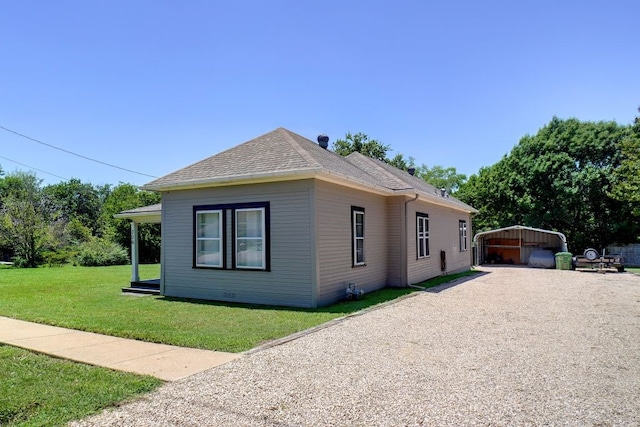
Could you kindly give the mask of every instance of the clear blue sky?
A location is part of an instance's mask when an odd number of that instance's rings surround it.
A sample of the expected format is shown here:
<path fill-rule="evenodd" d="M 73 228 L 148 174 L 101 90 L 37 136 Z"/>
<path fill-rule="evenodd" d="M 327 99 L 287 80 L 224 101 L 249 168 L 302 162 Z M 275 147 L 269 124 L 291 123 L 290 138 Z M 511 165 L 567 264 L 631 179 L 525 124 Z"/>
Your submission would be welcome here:
<path fill-rule="evenodd" d="M 0 0 L 0 126 L 80 154 L 158 177 L 282 126 L 313 140 L 324 132 L 334 141 L 349 132 L 361 132 L 392 146 L 392 153 L 415 157 L 417 164 L 452 166 L 469 175 L 500 160 L 525 134 L 534 134 L 554 116 L 631 124 L 640 103 L 640 4 L 639 0 L 577 1 L 448 1 L 274 0 L 268 1 Z M 77 178 L 95 184 L 126 182 L 141 185 L 152 179 L 83 160 L 38 144 L 0 129 L 0 155 L 66 178 Z M 0 158 L 4 172 L 30 169 Z M 61 179 L 36 171 L 47 185 Z"/>

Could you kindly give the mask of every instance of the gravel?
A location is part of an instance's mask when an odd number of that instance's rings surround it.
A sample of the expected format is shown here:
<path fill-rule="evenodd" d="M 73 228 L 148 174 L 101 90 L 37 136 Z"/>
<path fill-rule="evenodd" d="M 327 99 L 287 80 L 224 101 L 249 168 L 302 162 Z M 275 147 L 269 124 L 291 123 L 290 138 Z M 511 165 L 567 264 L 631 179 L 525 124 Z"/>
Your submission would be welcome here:
<path fill-rule="evenodd" d="M 342 321 L 278 346 L 252 353 L 224 365 L 165 386 L 139 400 L 71 425 L 78 426 L 333 426 L 510 425 L 640 425 L 640 276 L 627 273 L 599 273 L 505 267 L 482 267 L 480 276 L 436 288 Z"/>

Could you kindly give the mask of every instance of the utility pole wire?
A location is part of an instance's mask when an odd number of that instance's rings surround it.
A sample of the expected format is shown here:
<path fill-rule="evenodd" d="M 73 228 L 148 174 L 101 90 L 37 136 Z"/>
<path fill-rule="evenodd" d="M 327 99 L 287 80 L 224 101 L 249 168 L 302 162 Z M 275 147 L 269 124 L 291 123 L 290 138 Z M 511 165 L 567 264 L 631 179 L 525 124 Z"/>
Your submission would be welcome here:
<path fill-rule="evenodd" d="M 153 178 L 158 178 L 155 176 L 139 172 L 118 166 L 111 164 L 76 153 L 53 145 L 43 142 L 7 128 L 0 125 L 0 128 L 6 131 L 17 135 L 43 145 L 72 155 L 110 167 L 136 174 Z"/>
<path fill-rule="evenodd" d="M 69 179 L 50 172 L 45 171 L 34 167 L 8 158 L 3 156 L 0 156 L 0 158 L 20 165 L 46 174 L 51 175 L 64 180 L 68 181 Z"/>

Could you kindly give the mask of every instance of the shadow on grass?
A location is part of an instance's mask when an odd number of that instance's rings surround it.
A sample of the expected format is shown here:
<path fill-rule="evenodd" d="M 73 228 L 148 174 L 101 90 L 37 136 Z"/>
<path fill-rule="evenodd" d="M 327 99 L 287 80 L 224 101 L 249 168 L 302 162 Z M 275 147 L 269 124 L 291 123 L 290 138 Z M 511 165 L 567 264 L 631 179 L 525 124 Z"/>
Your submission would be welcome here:
<path fill-rule="evenodd" d="M 172 302 L 179 302 L 212 306 L 257 310 L 300 312 L 341 314 L 345 315 L 357 312 L 370 307 L 393 300 L 412 293 L 424 291 L 422 289 L 408 288 L 385 288 L 368 293 L 356 300 L 345 300 L 326 307 L 315 308 L 304 308 L 227 302 L 175 297 L 156 297 L 157 301 Z M 427 292 L 437 293 L 475 278 L 489 273 L 471 270 L 466 272 L 435 277 L 419 284 Z"/>
<path fill-rule="evenodd" d="M 349 300 L 341 301 L 330 306 L 317 308 L 304 308 L 255 304 L 238 303 L 174 297 L 157 297 L 157 301 L 172 302 L 179 302 L 212 306 L 257 310 L 300 312 L 319 313 L 348 314 L 356 312 L 378 304 L 393 300 L 411 293 L 420 291 L 419 289 L 409 288 L 384 288 L 363 295 L 362 297 L 356 300 Z"/>
<path fill-rule="evenodd" d="M 444 277 L 452 277 L 448 280 L 444 281 L 438 281 L 431 283 L 428 286 L 420 285 L 425 287 L 425 292 L 434 293 L 439 293 L 446 290 L 482 276 L 489 274 L 489 272 L 483 272 L 475 270 L 472 270 L 467 272 L 448 276 L 441 276 Z"/>

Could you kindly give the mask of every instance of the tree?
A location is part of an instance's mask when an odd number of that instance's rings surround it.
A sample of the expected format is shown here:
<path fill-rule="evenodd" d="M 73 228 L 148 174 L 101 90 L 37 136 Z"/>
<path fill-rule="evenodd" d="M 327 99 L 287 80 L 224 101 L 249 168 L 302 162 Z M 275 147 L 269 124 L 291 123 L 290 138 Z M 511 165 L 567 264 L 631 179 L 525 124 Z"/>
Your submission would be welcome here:
<path fill-rule="evenodd" d="M 436 165 L 430 168 L 423 164 L 416 169 L 415 175 L 438 188 L 445 188 L 450 193 L 455 193 L 458 189 L 467 179 L 466 175 L 457 173 L 456 167 L 445 167 L 438 165 Z"/>
<path fill-rule="evenodd" d="M 611 193 L 612 197 L 617 200 L 629 203 L 631 206 L 633 215 L 640 218 L 640 117 L 636 117 L 633 125 L 630 130 L 629 135 L 622 140 L 621 145 L 621 151 L 622 159 L 619 166 L 613 171 L 614 179 L 614 185 Z"/>
<path fill-rule="evenodd" d="M 358 152 L 369 157 L 383 161 L 387 161 L 386 154 L 390 149 L 390 145 L 385 145 L 377 140 L 370 140 L 366 134 L 360 132 L 355 134 L 347 133 L 344 140 L 340 139 L 336 140 L 333 145 L 333 151 L 342 156 L 347 156 L 354 152 Z"/>
<path fill-rule="evenodd" d="M 41 180 L 31 173 L 18 172 L 3 179 L 1 189 L 3 193 L 2 204 L 0 211 L 0 237 L 1 245 L 11 250 L 15 256 L 16 265 L 26 267 L 36 267 L 41 260 L 42 252 L 47 244 L 48 228 L 43 212 L 41 200 Z"/>
<path fill-rule="evenodd" d="M 94 186 L 88 183 L 83 183 L 77 179 L 70 179 L 70 180 L 47 186 L 43 190 L 43 195 L 49 216 L 51 220 L 61 220 L 67 223 L 75 220 L 85 227 L 90 229 L 94 235 L 99 231 L 99 221 L 102 202 L 99 192 Z"/>
<path fill-rule="evenodd" d="M 160 194 L 140 190 L 132 184 L 121 183 L 112 189 L 106 198 L 101 213 L 101 219 L 105 228 L 105 235 L 129 250 L 131 246 L 131 236 L 130 221 L 123 219 L 114 218 L 114 215 L 125 210 L 160 203 Z M 140 262 L 160 262 L 160 226 L 156 224 L 141 224 L 138 229 Z"/>
<path fill-rule="evenodd" d="M 626 243 L 637 240 L 639 224 L 632 218 L 629 203 L 614 199 L 610 194 L 614 181 L 613 172 L 622 162 L 621 148 L 623 140 L 629 132 L 629 128 L 612 122 L 581 122 L 575 119 L 561 120 L 555 117 L 534 136 L 525 135 L 510 153 L 493 166 L 481 169 L 477 176 L 473 175 L 460 189 L 456 196 L 479 209 L 479 213 L 474 219 L 477 229 L 501 227 L 520 224 L 563 232 L 567 237 L 571 248 L 575 251 L 581 251 L 590 246 L 601 248 L 610 243 Z"/>

